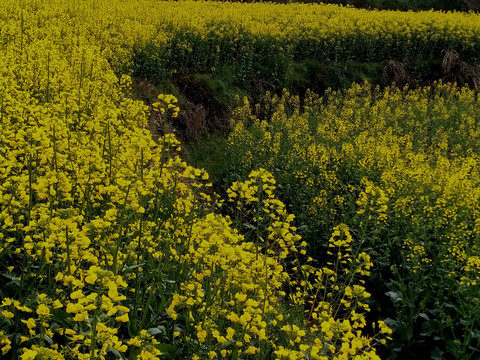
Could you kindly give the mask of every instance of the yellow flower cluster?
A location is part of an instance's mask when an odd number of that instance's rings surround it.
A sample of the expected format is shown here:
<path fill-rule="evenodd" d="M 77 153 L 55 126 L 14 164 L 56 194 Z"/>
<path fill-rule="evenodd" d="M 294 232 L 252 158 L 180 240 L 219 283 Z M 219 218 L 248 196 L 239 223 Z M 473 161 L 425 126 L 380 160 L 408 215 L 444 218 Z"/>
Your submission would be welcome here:
<path fill-rule="evenodd" d="M 324 4 L 285 4 L 209 2 L 185 1 L 161 1 L 147 0 L 135 1 L 113 0 L 72 2 L 65 0 L 44 1 L 32 0 L 27 4 L 13 0 L 4 0 L 0 9 L 0 22 L 2 47 L 15 46 L 21 47 L 33 37 L 54 36 L 62 40 L 63 49 L 68 52 L 80 44 L 91 43 L 100 48 L 102 54 L 118 73 L 135 69 L 153 76 L 163 76 L 179 71 L 184 68 L 212 68 L 225 61 L 227 55 L 241 62 L 251 61 L 252 57 L 260 57 L 265 45 L 271 47 L 281 58 L 292 59 L 325 58 L 330 60 L 345 56 L 355 59 L 400 57 L 420 55 L 437 56 L 442 49 L 453 48 L 474 60 L 478 58 L 478 43 L 480 36 L 480 15 L 473 13 L 412 12 L 374 11 Z M 77 70 L 86 74 L 90 69 L 86 66 Z M 138 69 L 140 63 L 148 68 Z"/>
<path fill-rule="evenodd" d="M 365 186 L 365 190 L 361 192 L 359 198 L 356 203 L 359 207 L 357 214 L 361 215 L 367 212 L 371 212 L 376 213 L 376 216 L 379 221 L 387 221 L 388 200 L 389 200 L 385 193 L 380 187 L 376 186 L 370 181 L 368 179 L 364 179 Z M 372 215 L 369 215 L 370 219 Z"/>
<path fill-rule="evenodd" d="M 157 340 L 145 330 L 141 330 L 140 335 L 127 341 L 127 344 L 136 347 L 140 348 L 140 351 L 136 358 L 140 360 L 154 359 L 158 359 L 162 355 L 161 351 L 154 346 L 160 344 Z"/>
<path fill-rule="evenodd" d="M 125 337 L 126 327 L 134 320 L 129 316 L 133 308 L 137 319 L 139 311 L 126 296 L 136 289 L 132 285 L 146 260 L 163 258 L 162 248 L 168 248 L 166 236 L 178 237 L 188 232 L 189 215 L 194 207 L 209 206 L 202 191 L 209 176 L 203 170 L 191 168 L 178 158 L 170 155 L 179 150 L 179 142 L 170 134 L 155 143 L 147 128 L 147 107 L 142 103 L 125 97 L 124 92 L 131 82 L 127 75 L 118 80 L 100 49 L 90 42 L 86 34 L 79 34 L 74 39 L 61 36 L 50 25 L 45 28 L 41 25 L 43 10 L 35 20 L 32 13 L 21 10 L 13 3 L 2 3 L 1 12 L 10 15 L 5 19 L 19 20 L 23 27 L 14 31 L 16 41 L 7 34 L 12 28 L 2 26 L 0 64 L 2 71 L 0 76 L 0 246 L 1 272 L 11 280 L 5 291 L 2 286 L 0 323 L 2 330 L 0 341 L 2 354 L 23 359 L 57 358 L 102 359 L 129 351 Z M 165 102 L 174 103 L 174 99 L 167 96 Z M 150 351 L 157 359 L 160 352 Z M 41 2 L 30 5 L 41 7 Z"/>
<path fill-rule="evenodd" d="M 11 348 L 11 342 L 7 335 L 6 335 L 4 331 L 1 331 L 0 334 L 0 342 L 2 355 L 4 355 L 9 352 L 9 351 Z"/>
<path fill-rule="evenodd" d="M 372 264 L 368 255 L 364 253 L 353 255 L 351 245 L 353 240 L 347 226 L 341 225 L 335 228 L 330 241 L 331 248 L 336 250 L 331 266 L 320 269 L 310 265 L 302 265 L 299 257 L 307 253 L 303 249 L 306 245 L 296 233 L 290 223 L 294 218 L 285 212 L 284 205 L 274 197 L 275 180 L 266 169 L 253 170 L 245 182 L 236 182 L 227 190 L 231 201 L 235 201 L 242 216 L 241 222 L 246 221 L 255 229 L 246 239 L 231 228 L 232 222 L 227 218 L 214 217 L 212 213 L 192 227 L 192 235 L 183 254 L 178 254 L 178 262 L 191 262 L 190 280 L 180 284 L 181 292 L 175 293 L 167 312 L 172 319 L 180 323 L 186 323 L 197 332 L 194 338 L 189 332 L 179 335 L 181 339 L 200 344 L 209 358 L 244 358 L 244 356 L 259 354 L 263 347 L 273 348 L 277 359 L 301 359 L 310 357 L 314 359 L 340 359 L 344 358 L 379 359 L 373 346 L 381 337 L 366 337 L 361 329 L 367 325 L 364 314 L 370 307 L 363 301 L 371 296 L 363 286 L 355 283 L 358 275 L 368 275 Z M 305 312 L 306 321 L 295 324 L 281 310 L 285 306 Z M 284 288 L 286 284 L 290 287 L 290 305 L 283 302 L 287 294 Z M 286 269 L 293 266 L 294 273 L 290 274 Z M 339 308 L 347 308 L 348 312 L 342 312 Z"/>
<path fill-rule="evenodd" d="M 430 290 L 443 275 L 448 274 L 449 292 L 459 293 L 458 299 L 450 300 L 458 306 L 472 300 L 472 306 L 461 316 L 470 324 L 478 323 L 478 296 L 480 216 L 480 172 L 479 120 L 480 104 L 476 91 L 450 84 L 436 83 L 429 87 L 414 89 L 376 88 L 366 83 L 357 84 L 342 92 L 329 91 L 322 97 L 309 92 L 302 103 L 286 91 L 281 95 L 267 95 L 258 106 L 251 106 L 247 101 L 236 109 L 228 142 L 230 156 L 247 169 L 257 168 L 260 164 L 274 173 L 283 198 L 292 210 L 312 251 L 311 256 L 330 265 L 335 264 L 335 258 L 326 262 L 322 250 L 324 246 L 323 237 L 335 224 L 346 223 L 358 241 L 353 246 L 354 252 L 366 249 L 395 282 L 378 287 L 386 293 L 394 287 L 395 306 L 400 310 L 406 309 L 403 299 L 413 296 L 432 314 L 440 316 L 439 305 L 430 303 Z M 343 250 L 330 254 L 341 259 L 340 264 L 353 262 L 355 257 L 346 255 L 350 245 L 347 234 L 337 228 L 330 243 Z M 352 286 L 345 290 L 341 303 L 347 308 L 353 304 L 350 297 L 353 293 L 361 297 L 364 289 Z M 323 269 L 321 274 L 334 284 L 341 271 L 331 274 Z M 358 272 L 366 274 L 370 271 L 367 267 Z"/>
<path fill-rule="evenodd" d="M 257 119 L 248 102 L 236 110 L 233 125 L 234 129 L 229 138 L 229 144 L 233 153 L 238 149 L 259 149 L 250 155 L 237 154 L 246 168 L 253 167 L 260 163 L 280 170 L 278 180 L 291 183 L 291 175 L 301 183 L 296 189 L 304 188 L 305 197 L 302 201 L 309 203 L 309 210 L 327 224 L 340 221 L 339 214 L 346 206 L 354 205 L 357 209 L 352 217 L 364 231 L 377 231 L 381 228 L 401 222 L 404 228 L 409 223 L 410 236 L 424 236 L 425 232 L 432 231 L 452 250 L 445 255 L 459 265 L 466 264 L 471 256 L 478 256 L 478 246 L 469 247 L 463 238 L 473 239 L 479 234 L 477 205 L 480 197 L 480 178 L 477 170 L 480 150 L 478 146 L 479 132 L 475 124 L 480 106 L 474 91 L 445 84 L 410 91 L 388 88 L 383 91 L 365 84 L 354 86 L 344 93 L 329 92 L 322 98 L 310 93 L 301 109 L 298 99 L 286 92 L 281 96 L 268 96 L 264 104 L 270 115 L 266 120 Z M 282 136 L 280 144 L 272 140 L 278 138 L 278 133 Z M 290 196 L 299 198 L 300 190 Z M 416 252 L 415 247 L 407 246 Z"/>
<path fill-rule="evenodd" d="M 255 170 L 250 173 L 247 180 L 243 182 L 234 182 L 227 192 L 230 201 L 236 203 L 237 212 L 235 218 L 237 228 L 244 224 L 249 224 L 249 220 L 253 220 L 257 224 L 254 228 L 255 232 L 255 243 L 266 247 L 270 255 L 277 256 L 282 259 L 286 258 L 289 253 L 294 253 L 298 251 L 303 255 L 306 253 L 304 249 L 300 250 L 296 247 L 305 247 L 306 243 L 301 241 L 301 237 L 295 233 L 297 228 L 291 225 L 294 219 L 293 215 L 286 212 L 285 205 L 274 196 L 275 184 L 276 182 L 271 173 L 262 168 Z"/>
<path fill-rule="evenodd" d="M 412 264 L 412 271 L 415 272 L 419 271 L 423 267 L 427 266 L 432 260 L 427 256 L 426 251 L 424 246 L 417 241 L 410 239 L 405 239 L 403 246 L 407 252 L 406 260 Z"/>
<path fill-rule="evenodd" d="M 158 97 L 158 102 L 153 103 L 154 112 L 155 111 L 159 112 L 162 114 L 171 116 L 173 118 L 177 117 L 180 110 L 178 106 L 177 105 L 178 101 L 177 98 L 172 95 L 160 94 Z"/>

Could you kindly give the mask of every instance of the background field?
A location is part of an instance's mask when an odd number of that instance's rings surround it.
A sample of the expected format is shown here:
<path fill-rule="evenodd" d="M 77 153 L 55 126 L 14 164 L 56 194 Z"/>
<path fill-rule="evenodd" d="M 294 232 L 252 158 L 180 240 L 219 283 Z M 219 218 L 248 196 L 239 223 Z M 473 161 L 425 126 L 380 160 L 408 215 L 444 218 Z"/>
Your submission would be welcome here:
<path fill-rule="evenodd" d="M 341 359 L 476 359 L 480 357 L 480 127 L 480 15 L 473 12 L 407 12 L 360 9 L 329 4 L 290 4 L 175 1 L 3 0 L 0 9 L 0 357 L 8 359 Z M 370 7 L 402 7 L 406 2 L 375 2 L 354 5 Z M 435 6 L 467 7 L 467 2 L 437 2 Z"/>
<path fill-rule="evenodd" d="M 411 10 L 415 11 L 424 10 L 429 10 L 433 9 L 438 10 L 451 11 L 455 10 L 460 11 L 479 11 L 479 4 L 473 0 L 328 0 L 324 1 L 308 0 L 300 0 L 296 1 L 288 0 L 276 1 L 278 3 L 290 3 L 294 2 L 313 3 L 328 3 L 353 6 L 359 8 L 369 8 L 389 10 L 399 10 L 406 11 Z M 254 1 L 241 1 L 244 2 L 256 2 Z"/>

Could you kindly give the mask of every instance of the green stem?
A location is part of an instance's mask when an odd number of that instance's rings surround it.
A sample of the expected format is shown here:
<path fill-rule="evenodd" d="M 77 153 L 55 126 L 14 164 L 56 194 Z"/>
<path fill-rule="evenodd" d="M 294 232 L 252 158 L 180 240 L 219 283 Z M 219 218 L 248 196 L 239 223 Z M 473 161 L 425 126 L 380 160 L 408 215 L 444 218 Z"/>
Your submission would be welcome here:
<path fill-rule="evenodd" d="M 96 333 L 97 317 L 95 314 L 94 317 L 92 327 L 92 331 L 90 349 L 90 360 L 94 360 L 95 359 L 95 355 L 96 337 Z"/>
<path fill-rule="evenodd" d="M 125 211 L 126 205 L 128 198 L 129 192 L 132 185 L 132 183 L 130 183 L 127 189 L 121 214 L 120 219 L 120 223 L 119 236 L 116 241 L 113 257 L 113 271 L 116 276 L 118 271 L 117 266 L 117 260 L 120 244 L 123 234 L 124 225 L 125 219 Z"/>
<path fill-rule="evenodd" d="M 68 227 L 66 227 L 66 241 L 67 259 L 67 267 L 68 275 L 72 275 L 71 272 L 71 266 L 70 249 L 70 240 L 69 236 Z"/>
<path fill-rule="evenodd" d="M 47 56 L 47 78 L 46 95 L 46 102 L 48 103 L 50 100 L 50 52 Z"/>
<path fill-rule="evenodd" d="M 27 219 L 26 224 L 27 222 L 27 226 L 29 226 L 31 214 L 33 198 L 32 179 L 32 158 L 30 153 L 29 156 L 28 164 L 29 186 L 29 199 L 28 208 Z"/>
<path fill-rule="evenodd" d="M 110 184 L 112 184 L 112 148 L 111 144 L 110 127 L 108 122 L 107 124 L 107 132 L 108 150 L 108 156 L 109 172 L 109 176 Z"/>

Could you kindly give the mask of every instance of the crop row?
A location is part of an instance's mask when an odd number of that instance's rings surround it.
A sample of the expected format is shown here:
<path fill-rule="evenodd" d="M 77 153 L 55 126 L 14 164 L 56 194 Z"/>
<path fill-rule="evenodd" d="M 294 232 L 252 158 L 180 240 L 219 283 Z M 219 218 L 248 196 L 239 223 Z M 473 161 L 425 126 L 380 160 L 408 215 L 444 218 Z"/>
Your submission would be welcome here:
<path fill-rule="evenodd" d="M 369 284 L 373 290 L 371 307 L 377 309 L 376 316 L 389 317 L 395 333 L 390 356 L 425 358 L 443 358 L 472 359 L 477 357 L 480 343 L 479 319 L 480 237 L 480 121 L 478 92 L 442 83 L 406 92 L 392 87 L 381 90 L 368 84 L 356 85 L 343 92 L 327 92 L 323 97 L 310 93 L 303 101 L 287 92 L 280 96 L 267 94 L 259 104 L 250 104 L 247 100 L 235 110 L 232 122 L 233 129 L 226 141 L 214 141 L 200 148 L 197 162 L 208 169 L 218 185 L 245 178 L 250 170 L 263 167 L 272 172 L 278 181 L 279 195 L 295 215 L 299 231 L 308 244 L 309 255 L 321 263 L 325 261 L 323 251 L 331 224 L 347 224 L 357 242 L 353 244 L 370 254 L 375 265 Z"/>
<path fill-rule="evenodd" d="M 478 61 L 480 38 L 480 15 L 472 13 L 410 12 L 373 11 L 323 4 L 286 4 L 202 2 L 184 1 L 126 1 L 120 0 L 105 2 L 55 0 L 47 3 L 36 0 L 29 3 L 7 0 L 0 6 L 0 48 L 12 47 L 21 48 L 23 43 L 30 41 L 31 37 L 58 36 L 67 49 L 84 40 L 99 47 L 118 73 L 128 71 L 151 80 L 162 80 L 187 71 L 217 72 L 222 66 L 234 66 L 240 77 L 261 75 L 282 84 L 291 63 L 310 61 L 325 62 L 332 61 L 374 61 L 441 58 L 443 50 L 452 49 L 460 53 L 462 59 L 469 62 Z"/>

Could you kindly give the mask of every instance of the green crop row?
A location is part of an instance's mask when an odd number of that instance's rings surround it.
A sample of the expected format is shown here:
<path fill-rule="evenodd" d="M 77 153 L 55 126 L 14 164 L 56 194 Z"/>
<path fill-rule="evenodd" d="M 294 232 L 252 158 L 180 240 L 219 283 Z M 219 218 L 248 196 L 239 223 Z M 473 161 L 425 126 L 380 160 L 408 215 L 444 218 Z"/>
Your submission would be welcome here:
<path fill-rule="evenodd" d="M 389 60 L 406 61 L 440 59 L 446 49 L 458 51 L 462 60 L 471 63 L 479 60 L 480 28 L 480 15 L 472 13 L 400 12 L 356 9 L 329 4 L 287 4 L 203 2 L 183 1 L 118 1 L 101 2 L 56 0 L 47 3 L 36 0 L 26 3 L 8 0 L 0 6 L 0 48 L 21 47 L 33 37 L 52 33 L 63 39 L 67 48 L 75 45 L 82 38 L 100 48 L 118 74 L 127 72 L 143 79 L 161 81 L 193 72 L 219 73 L 226 66 L 233 70 L 236 82 L 244 83 L 260 77 L 278 86 L 288 85 L 292 68 L 317 67 L 322 64 L 334 62 L 371 62 L 380 63 Z"/>
<path fill-rule="evenodd" d="M 295 215 L 299 231 L 308 244 L 309 254 L 322 264 L 325 260 L 323 254 L 332 224 L 345 223 L 351 230 L 357 247 L 370 254 L 374 263 L 373 274 L 369 283 L 373 292 L 371 305 L 377 316 L 390 318 L 394 340 L 386 357 L 396 358 L 473 359 L 479 356 L 480 340 L 480 281 L 480 146 L 480 103 L 477 92 L 442 84 L 410 91 L 393 88 L 380 89 L 364 83 L 342 92 L 328 92 L 322 97 L 311 93 L 302 101 L 286 92 L 281 96 L 267 95 L 259 104 L 249 104 L 247 100 L 233 112 L 232 131 L 227 140 L 215 138 L 197 148 L 192 157 L 195 163 L 206 167 L 218 186 L 243 178 L 253 169 L 264 167 L 273 173 L 278 182 L 279 195 Z"/>

